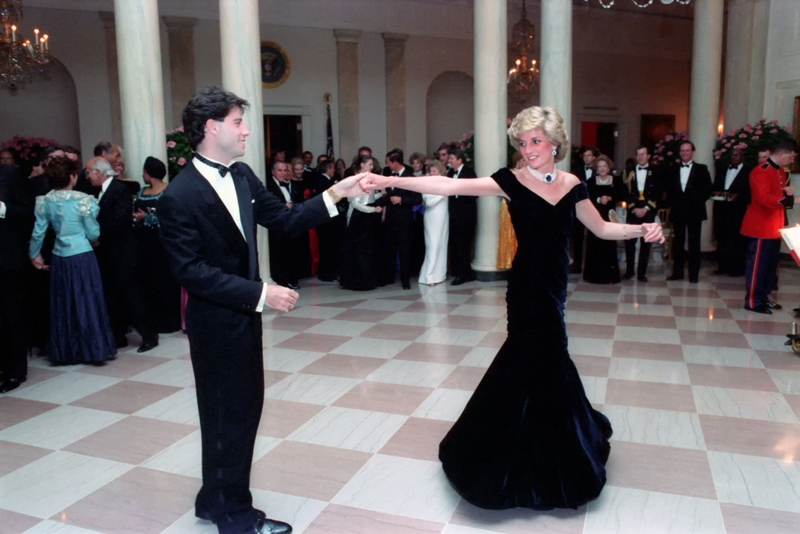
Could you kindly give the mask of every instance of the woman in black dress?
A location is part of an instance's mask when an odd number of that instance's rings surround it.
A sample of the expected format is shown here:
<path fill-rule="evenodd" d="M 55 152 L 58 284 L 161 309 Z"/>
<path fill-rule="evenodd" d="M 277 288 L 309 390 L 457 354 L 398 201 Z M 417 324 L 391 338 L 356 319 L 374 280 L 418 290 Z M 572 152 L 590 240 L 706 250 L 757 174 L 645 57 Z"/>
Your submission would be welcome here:
<path fill-rule="evenodd" d="M 611 427 L 606 417 L 591 407 L 574 364 L 569 356 L 564 315 L 569 263 L 568 249 L 570 232 L 576 217 L 598 236 L 609 241 L 643 236 L 647 241 L 663 241 L 660 225 L 650 224 L 635 226 L 605 222 L 589 200 L 586 186 L 575 176 L 553 167 L 569 153 L 569 140 L 559 114 L 552 108 L 531 107 L 518 114 L 508 130 L 512 143 L 518 147 L 527 165 L 518 170 L 501 169 L 490 177 L 466 180 L 422 176 L 413 180 L 367 175 L 361 185 L 369 189 L 392 187 L 402 182 L 404 188 L 423 193 L 446 195 L 502 196 L 506 198 L 518 242 L 507 289 L 508 337 L 456 423 L 441 443 L 439 455 L 444 471 L 457 491 L 469 502 L 482 508 L 499 509 L 521 506 L 536 509 L 575 508 L 597 497 L 606 481 L 605 466 L 610 450 Z"/>
<path fill-rule="evenodd" d="M 160 237 L 160 226 L 157 216 L 158 203 L 167 185 L 162 181 L 166 175 L 166 167 L 162 161 L 149 156 L 144 163 L 143 179 L 147 187 L 137 192 L 133 205 L 133 217 L 139 262 L 139 285 L 144 295 L 151 323 L 158 333 L 169 333 L 181 329 L 181 294 L 180 287 L 172 275 Z"/>
<path fill-rule="evenodd" d="M 594 161 L 596 172 L 592 178 L 588 180 L 587 185 L 590 200 L 605 221 L 610 221 L 609 211 L 615 210 L 616 204 L 627 198 L 627 188 L 621 179 L 612 175 L 613 163 L 607 156 L 601 155 Z M 584 268 L 584 280 L 590 283 L 599 284 L 612 284 L 619 283 L 621 279 L 617 254 L 617 241 L 602 240 L 589 231 L 586 241 L 586 252 Z"/>

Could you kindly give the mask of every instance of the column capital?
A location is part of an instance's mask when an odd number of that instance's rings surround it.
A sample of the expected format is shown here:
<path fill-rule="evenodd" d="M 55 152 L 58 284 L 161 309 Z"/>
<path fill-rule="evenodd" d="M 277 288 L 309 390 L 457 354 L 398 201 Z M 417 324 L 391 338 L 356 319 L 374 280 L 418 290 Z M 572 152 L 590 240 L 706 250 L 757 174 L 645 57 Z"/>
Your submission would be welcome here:
<path fill-rule="evenodd" d="M 110 29 L 115 30 L 115 17 L 114 12 L 110 11 L 101 11 L 97 13 L 101 19 L 104 23 L 105 29 Z"/>
<path fill-rule="evenodd" d="M 169 31 L 192 31 L 197 23 L 197 18 L 189 17 L 184 17 L 162 16 L 162 19 Z"/>
<path fill-rule="evenodd" d="M 334 29 L 333 31 L 337 42 L 341 42 L 356 43 L 359 41 L 362 31 L 360 30 Z"/>
<path fill-rule="evenodd" d="M 404 44 L 409 38 L 409 34 L 393 33 L 382 33 L 382 37 L 387 45 L 400 46 L 404 46 Z"/>

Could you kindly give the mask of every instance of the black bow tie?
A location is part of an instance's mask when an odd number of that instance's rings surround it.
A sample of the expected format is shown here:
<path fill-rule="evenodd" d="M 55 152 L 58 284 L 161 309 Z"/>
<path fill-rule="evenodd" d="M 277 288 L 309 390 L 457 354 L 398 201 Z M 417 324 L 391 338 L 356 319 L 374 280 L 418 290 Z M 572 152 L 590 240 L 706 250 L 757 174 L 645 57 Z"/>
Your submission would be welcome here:
<path fill-rule="evenodd" d="M 738 169 L 739 167 L 739 165 L 735 165 L 731 164 L 730 166 L 729 164 L 729 169 Z"/>
<path fill-rule="evenodd" d="M 289 188 L 290 190 L 290 183 L 289 181 L 283 182 L 279 181 L 279 185 L 280 185 L 288 190 Z"/>
<path fill-rule="evenodd" d="M 690 168 L 691 166 L 691 164 L 681 164 L 681 167 Z"/>
<path fill-rule="evenodd" d="M 585 171 L 591 171 L 592 169 L 592 167 L 585 167 Z"/>
<path fill-rule="evenodd" d="M 646 170 L 649 168 L 647 167 L 638 166 L 637 169 L 638 170 Z"/>
<path fill-rule="evenodd" d="M 390 175 L 394 176 L 399 177 L 399 173 L 397 172 L 392 172 L 392 174 Z"/>
<path fill-rule="evenodd" d="M 221 177 L 225 177 L 229 172 L 232 174 L 236 174 L 238 170 L 239 163 L 237 162 L 232 163 L 229 167 L 222 164 L 214 162 L 204 157 L 198 153 L 195 153 L 195 157 L 199 160 L 207 165 L 217 169 Z"/>

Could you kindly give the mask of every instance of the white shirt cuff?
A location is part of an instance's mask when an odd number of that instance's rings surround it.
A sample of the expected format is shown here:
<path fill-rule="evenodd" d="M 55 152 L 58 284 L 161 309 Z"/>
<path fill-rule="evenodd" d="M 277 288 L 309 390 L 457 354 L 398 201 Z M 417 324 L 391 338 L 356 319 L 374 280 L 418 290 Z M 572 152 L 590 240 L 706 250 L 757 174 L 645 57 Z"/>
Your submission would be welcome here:
<path fill-rule="evenodd" d="M 5 218 L 6 214 L 6 207 L 5 203 L 0 201 L 0 218 Z"/>
<path fill-rule="evenodd" d="M 322 194 L 323 200 L 330 216 L 331 217 L 335 217 L 338 215 L 338 211 L 334 202 L 330 195 L 326 192 Z"/>
<path fill-rule="evenodd" d="M 267 284 L 263 282 L 263 286 L 261 296 L 257 305 L 257 307 L 255 311 L 258 313 L 262 313 L 264 307 L 267 291 Z"/>

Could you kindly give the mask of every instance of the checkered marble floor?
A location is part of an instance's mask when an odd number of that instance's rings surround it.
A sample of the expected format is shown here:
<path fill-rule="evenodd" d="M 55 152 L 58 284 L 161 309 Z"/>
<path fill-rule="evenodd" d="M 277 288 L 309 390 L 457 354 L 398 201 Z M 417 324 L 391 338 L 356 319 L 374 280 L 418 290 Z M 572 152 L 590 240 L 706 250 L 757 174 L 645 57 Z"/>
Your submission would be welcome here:
<path fill-rule="evenodd" d="M 287 314 L 264 314 L 266 397 L 252 475 L 254 503 L 273 517 L 293 523 L 296 533 L 327 534 L 652 533 L 700 534 L 795 533 L 800 527 L 800 360 L 784 344 L 793 308 L 800 305 L 800 269 L 783 263 L 777 299 L 786 309 L 767 317 L 742 310 L 744 278 L 715 277 L 705 265 L 700 284 L 664 281 L 663 266 L 652 266 L 647 285 L 633 281 L 611 286 L 588 285 L 572 275 L 566 315 L 572 353 L 591 401 L 611 419 L 614 430 L 607 485 L 599 499 L 580 509 L 542 513 L 528 510 L 484 511 L 463 502 L 449 485 L 437 460 L 438 444 L 467 401 L 505 336 L 504 282 L 412 287 L 411 292 L 395 287 L 364 293 L 344 291 L 335 285 L 305 281 L 298 308 Z M 4 533 L 215 533 L 213 524 L 193 517 L 193 498 L 200 485 L 200 437 L 187 340 L 183 334 L 163 336 L 159 348 L 142 355 L 129 348 L 105 366 L 50 367 L 45 359 L 31 359 L 28 383 L 0 398 L 0 531 Z"/>

